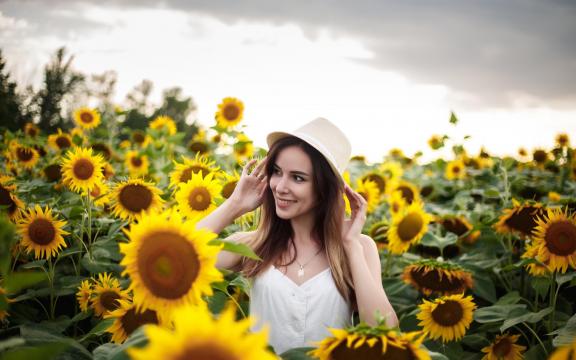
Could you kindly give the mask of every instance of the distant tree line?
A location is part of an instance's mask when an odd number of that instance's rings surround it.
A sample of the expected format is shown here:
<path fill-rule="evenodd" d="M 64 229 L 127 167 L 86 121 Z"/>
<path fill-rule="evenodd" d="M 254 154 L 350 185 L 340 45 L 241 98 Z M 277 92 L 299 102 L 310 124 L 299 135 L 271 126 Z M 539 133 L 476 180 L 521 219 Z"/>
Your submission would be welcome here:
<path fill-rule="evenodd" d="M 54 133 L 59 128 L 66 130 L 74 127 L 71 118 L 74 109 L 94 103 L 103 116 L 103 121 L 109 116 L 119 111 L 112 100 L 118 75 L 113 71 L 88 76 L 73 69 L 72 64 L 74 56 L 66 54 L 66 48 L 59 48 L 45 66 L 41 85 L 37 90 L 30 85 L 23 89 L 11 79 L 6 66 L 6 61 L 0 48 L 0 128 L 16 131 L 24 128 L 26 122 L 32 122 L 46 133 Z M 178 130 L 190 135 L 196 131 L 196 125 L 185 123 L 188 116 L 198 108 L 192 97 L 185 97 L 179 87 L 170 88 L 163 91 L 162 102 L 158 108 L 152 105 L 149 98 L 154 84 L 149 80 L 144 80 L 128 93 L 124 103 L 126 109 L 122 111 L 124 115 L 123 126 L 138 129 L 146 128 L 150 120 L 159 115 L 167 115 L 173 118 L 177 124 Z"/>

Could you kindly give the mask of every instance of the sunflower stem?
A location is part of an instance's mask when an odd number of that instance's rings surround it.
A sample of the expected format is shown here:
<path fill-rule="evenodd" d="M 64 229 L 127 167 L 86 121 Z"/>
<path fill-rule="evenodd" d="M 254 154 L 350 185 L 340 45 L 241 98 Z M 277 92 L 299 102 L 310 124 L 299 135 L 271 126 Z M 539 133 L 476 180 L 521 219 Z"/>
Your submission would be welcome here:
<path fill-rule="evenodd" d="M 240 305 L 234 297 L 235 296 L 231 295 L 227 290 L 225 293 L 234 303 L 237 307 L 241 313 L 243 318 L 245 318 L 247 317 L 245 313 Z"/>
<path fill-rule="evenodd" d="M 549 326 L 549 331 L 553 331 L 554 329 L 555 308 L 556 304 L 556 300 L 557 296 L 560 286 L 556 286 L 556 282 L 557 272 L 555 271 L 554 270 L 551 276 L 550 297 L 550 307 L 552 307 L 552 311 L 550 315 Z"/>
<path fill-rule="evenodd" d="M 540 338 L 536 332 L 528 325 L 524 322 L 521 323 L 532 333 L 539 343 L 543 349 L 546 354 L 548 354 L 548 351 Z"/>
<path fill-rule="evenodd" d="M 534 342 L 534 338 L 532 337 L 527 336 L 527 335 L 522 329 L 519 325 L 515 325 L 514 328 L 516 328 L 522 335 L 525 339 L 528 345 L 529 343 L 531 348 Z"/>
<path fill-rule="evenodd" d="M 55 316 L 54 285 L 54 266 L 53 266 L 51 258 L 48 258 L 48 275 L 50 287 L 50 320 L 54 320 Z"/>

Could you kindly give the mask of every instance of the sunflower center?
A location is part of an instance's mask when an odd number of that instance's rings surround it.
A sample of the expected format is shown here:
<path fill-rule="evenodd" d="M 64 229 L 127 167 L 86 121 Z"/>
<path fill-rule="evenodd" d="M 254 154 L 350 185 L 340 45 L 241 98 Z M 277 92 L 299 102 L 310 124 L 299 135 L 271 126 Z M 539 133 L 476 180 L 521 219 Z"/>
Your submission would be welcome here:
<path fill-rule="evenodd" d="M 54 239 L 56 234 L 56 230 L 52 222 L 46 219 L 41 218 L 37 218 L 30 223 L 28 227 L 28 233 L 31 241 L 38 245 L 47 245 L 51 243 Z"/>
<path fill-rule="evenodd" d="M 233 121 L 237 119 L 240 113 L 240 109 L 237 106 L 233 105 L 229 105 L 224 108 L 223 112 L 223 116 L 229 121 Z"/>
<path fill-rule="evenodd" d="M 193 165 L 183 170 L 183 171 L 180 177 L 180 182 L 184 182 L 185 183 L 189 181 L 192 177 L 192 174 L 195 173 L 201 172 L 202 176 L 202 177 L 206 177 L 210 172 L 210 170 L 202 166 L 198 165 Z"/>
<path fill-rule="evenodd" d="M 245 143 L 237 143 L 234 147 L 236 153 L 240 155 L 245 155 L 248 149 L 248 148 Z"/>
<path fill-rule="evenodd" d="M 64 149 L 70 147 L 71 145 L 71 141 L 65 136 L 59 136 L 56 140 L 55 142 L 60 149 Z"/>
<path fill-rule="evenodd" d="M 99 197 L 101 193 L 100 187 L 96 184 L 95 184 L 93 188 L 90 192 L 90 195 L 95 198 Z"/>
<path fill-rule="evenodd" d="M 436 308 L 431 313 L 432 317 L 436 323 L 442 326 L 448 327 L 453 326 L 457 324 L 462 320 L 463 314 L 463 310 L 462 306 L 459 302 L 452 300 L 448 300 L 442 304 L 438 304 Z"/>
<path fill-rule="evenodd" d="M 545 209 L 531 206 L 527 206 L 515 211 L 505 222 L 509 227 L 513 229 L 518 231 L 527 236 L 531 235 L 533 229 L 536 227 L 537 223 L 536 221 L 537 217 L 542 217 L 545 213 Z"/>
<path fill-rule="evenodd" d="M 409 346 L 402 348 L 388 342 L 385 353 L 382 353 L 382 343 L 380 339 L 371 347 L 366 343 L 355 349 L 349 348 L 346 345 L 346 341 L 342 341 L 330 354 L 330 359 L 335 360 L 352 360 L 362 359 L 395 360 L 415 360 L 416 358 Z"/>
<path fill-rule="evenodd" d="M 211 203 L 211 196 L 209 192 L 206 188 L 202 187 L 197 187 L 192 190 L 189 195 L 188 199 L 188 203 L 190 207 L 194 210 L 198 211 L 202 211 L 207 210 Z"/>
<path fill-rule="evenodd" d="M 61 166 L 58 164 L 51 164 L 44 168 L 44 173 L 48 179 L 48 180 L 53 182 L 56 181 L 60 180 L 62 175 L 61 172 Z"/>
<path fill-rule="evenodd" d="M 237 181 L 233 181 L 226 183 L 223 187 L 221 193 L 224 198 L 228 199 L 232 194 L 237 184 Z"/>
<path fill-rule="evenodd" d="M 470 230 L 466 225 L 466 224 L 459 219 L 455 218 L 453 219 L 444 219 L 442 222 L 443 227 L 448 231 L 453 233 L 459 236 L 464 234 L 465 233 Z"/>
<path fill-rule="evenodd" d="M 126 209 L 131 212 L 135 213 L 139 213 L 144 210 L 148 209 L 152 203 L 152 192 L 145 186 L 138 184 L 129 184 L 120 189 L 119 200 L 120 204 Z"/>
<path fill-rule="evenodd" d="M 397 190 L 400 190 L 402 194 L 402 196 L 406 201 L 409 205 L 410 204 L 413 202 L 414 198 L 414 194 L 412 190 L 408 187 L 404 186 L 400 186 Z"/>
<path fill-rule="evenodd" d="M 33 154 L 31 150 L 26 148 L 20 147 L 16 150 L 16 152 L 17 156 L 20 161 L 26 162 L 32 159 L 33 158 Z"/>
<path fill-rule="evenodd" d="M 384 193 L 386 187 L 386 183 L 385 179 L 381 176 L 377 174 L 369 174 L 365 176 L 366 179 L 375 182 L 378 188 L 380 193 Z"/>
<path fill-rule="evenodd" d="M 150 234 L 144 239 L 139 252 L 137 261 L 142 280 L 147 289 L 155 296 L 165 299 L 179 299 L 186 295 L 190 290 L 199 274 L 200 268 L 200 261 L 197 253 L 192 244 L 184 237 L 179 234 L 168 231 L 159 231 Z"/>
<path fill-rule="evenodd" d="M 145 135 L 140 132 L 135 132 L 132 134 L 132 138 L 134 141 L 135 142 L 139 144 L 143 143 L 145 140 Z"/>
<path fill-rule="evenodd" d="M 93 122 L 94 118 L 92 114 L 88 112 L 83 112 L 80 116 L 81 121 L 88 124 Z"/>
<path fill-rule="evenodd" d="M 493 345 L 493 351 L 497 358 L 504 358 L 509 354 L 512 349 L 512 344 L 508 338 L 504 337 L 497 343 Z"/>
<path fill-rule="evenodd" d="M 116 309 L 120 306 L 120 304 L 118 300 L 121 298 L 119 294 L 117 292 L 108 290 L 109 291 L 104 291 L 100 296 L 100 302 L 103 307 L 108 311 L 112 311 Z"/>
<path fill-rule="evenodd" d="M 208 152 L 208 145 L 205 143 L 201 141 L 194 141 L 189 144 L 189 149 L 193 152 L 203 154 L 207 152 Z"/>
<path fill-rule="evenodd" d="M 10 212 L 11 212 L 12 208 L 16 205 L 14 201 L 12 199 L 10 195 L 10 192 L 1 185 L 0 186 L 0 205 L 3 206 L 7 206 Z"/>
<path fill-rule="evenodd" d="M 544 163 L 547 159 L 547 154 L 545 151 L 541 150 L 536 150 L 533 154 L 533 159 L 538 163 Z"/>
<path fill-rule="evenodd" d="M 576 225 L 569 221 L 558 221 L 550 224 L 545 236 L 546 245 L 550 252 L 559 256 L 567 256 L 573 254 L 576 250 Z"/>
<path fill-rule="evenodd" d="M 94 164 L 88 159 L 84 158 L 80 158 L 74 163 L 73 170 L 75 177 L 81 180 L 86 180 L 90 179 L 93 175 L 95 170 Z"/>
<path fill-rule="evenodd" d="M 142 312 L 136 312 L 135 306 L 124 314 L 120 319 L 122 327 L 126 334 L 128 336 L 141 326 L 145 324 L 159 324 L 156 312 L 152 310 L 148 309 Z"/>
<path fill-rule="evenodd" d="M 403 218 L 398 225 L 398 235 L 402 241 L 407 242 L 413 240 L 416 236 L 421 230 L 423 226 L 423 220 L 419 213 L 410 213 Z"/>
<path fill-rule="evenodd" d="M 143 162 L 141 158 L 136 156 L 135 156 L 131 158 L 131 162 L 133 166 L 138 167 L 142 166 Z"/>
<path fill-rule="evenodd" d="M 452 168 L 452 172 L 456 174 L 460 173 L 460 169 L 461 170 L 459 166 L 455 166 Z"/>
<path fill-rule="evenodd" d="M 179 360 L 190 360 L 197 359 L 202 360 L 206 359 L 217 360 L 241 360 L 237 355 L 231 353 L 228 349 L 224 348 L 220 344 L 202 343 L 196 345 L 190 346 L 184 349 L 185 350 L 174 359 Z"/>
<path fill-rule="evenodd" d="M 419 286 L 434 291 L 445 293 L 453 293 L 465 289 L 464 284 L 462 280 L 456 276 L 449 277 L 450 272 L 445 270 L 437 269 L 426 272 L 424 268 L 416 269 L 410 272 L 411 276 Z"/>

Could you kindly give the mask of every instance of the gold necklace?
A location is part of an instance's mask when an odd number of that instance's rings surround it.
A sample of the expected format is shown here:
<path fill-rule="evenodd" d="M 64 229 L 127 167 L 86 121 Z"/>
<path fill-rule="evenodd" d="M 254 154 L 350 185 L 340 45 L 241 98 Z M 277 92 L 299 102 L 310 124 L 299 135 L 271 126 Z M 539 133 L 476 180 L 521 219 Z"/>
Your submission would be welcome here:
<path fill-rule="evenodd" d="M 297 273 L 298 277 L 303 277 L 304 275 L 304 267 L 307 265 L 321 252 L 322 248 L 320 248 L 308 261 L 303 264 L 301 264 L 296 258 L 295 260 L 299 266 L 299 269 Z"/>

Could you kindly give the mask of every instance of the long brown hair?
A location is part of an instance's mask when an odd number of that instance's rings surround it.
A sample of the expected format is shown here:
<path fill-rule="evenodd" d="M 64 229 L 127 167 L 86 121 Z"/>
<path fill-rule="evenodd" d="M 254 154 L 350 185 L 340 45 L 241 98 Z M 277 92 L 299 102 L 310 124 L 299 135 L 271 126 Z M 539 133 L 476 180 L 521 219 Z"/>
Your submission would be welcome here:
<path fill-rule="evenodd" d="M 265 171 L 269 180 L 272 176 L 277 157 L 282 150 L 288 147 L 296 146 L 302 149 L 309 157 L 314 166 L 313 177 L 313 188 L 316 195 L 315 220 L 313 230 L 313 237 L 319 241 L 319 245 L 326 253 L 330 268 L 337 288 L 341 295 L 351 304 L 355 304 L 355 298 L 351 273 L 342 243 L 341 234 L 344 210 L 343 191 L 343 184 L 339 177 L 333 171 L 328 162 L 321 153 L 304 141 L 296 137 L 288 136 L 275 142 L 268 153 Z M 268 185 L 261 208 L 261 214 L 259 226 L 247 243 L 262 260 L 260 261 L 244 258 L 240 266 L 245 276 L 254 277 L 272 265 L 279 264 L 285 254 L 287 254 L 290 247 L 294 249 L 292 260 L 282 266 L 291 264 L 296 260 L 297 254 L 293 239 L 294 234 L 290 221 L 278 217 L 275 210 L 275 203 L 272 191 Z"/>

